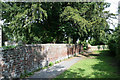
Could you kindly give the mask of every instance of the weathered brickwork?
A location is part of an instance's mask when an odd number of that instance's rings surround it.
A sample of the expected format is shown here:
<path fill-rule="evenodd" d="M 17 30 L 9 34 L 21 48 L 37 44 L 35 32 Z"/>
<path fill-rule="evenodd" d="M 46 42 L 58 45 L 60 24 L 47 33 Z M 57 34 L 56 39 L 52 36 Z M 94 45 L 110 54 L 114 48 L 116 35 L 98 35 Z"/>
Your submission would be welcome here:
<path fill-rule="evenodd" d="M 25 73 L 26 72 L 30 72 L 48 65 L 50 63 L 48 62 L 53 62 L 53 63 L 57 61 L 62 60 L 71 56 L 76 55 L 74 54 L 79 53 L 79 46 L 71 45 L 72 46 L 65 44 L 39 44 L 35 45 L 28 45 L 17 47 L 13 49 L 2 50 L 0 53 L 0 78 L 4 77 L 9 78 L 13 78 L 20 77 L 20 75 Z"/>

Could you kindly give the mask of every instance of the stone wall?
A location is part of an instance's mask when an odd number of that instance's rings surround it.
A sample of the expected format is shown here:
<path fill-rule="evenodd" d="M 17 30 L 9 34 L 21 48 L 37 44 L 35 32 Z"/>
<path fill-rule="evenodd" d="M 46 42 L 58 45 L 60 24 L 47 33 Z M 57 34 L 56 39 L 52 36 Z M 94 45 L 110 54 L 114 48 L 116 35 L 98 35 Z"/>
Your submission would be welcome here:
<path fill-rule="evenodd" d="M 9 78 L 17 78 L 15 77 L 19 78 L 21 74 L 24 74 L 26 72 L 31 72 L 39 68 L 41 68 L 45 66 L 48 66 L 49 62 L 51 62 L 55 63 L 57 61 L 62 60 L 66 58 L 70 57 L 78 53 L 79 53 L 79 46 L 64 44 L 38 44 L 36 45 L 30 45 L 20 46 L 13 49 L 2 50 L 0 53 L 0 78 L 4 77 Z"/>

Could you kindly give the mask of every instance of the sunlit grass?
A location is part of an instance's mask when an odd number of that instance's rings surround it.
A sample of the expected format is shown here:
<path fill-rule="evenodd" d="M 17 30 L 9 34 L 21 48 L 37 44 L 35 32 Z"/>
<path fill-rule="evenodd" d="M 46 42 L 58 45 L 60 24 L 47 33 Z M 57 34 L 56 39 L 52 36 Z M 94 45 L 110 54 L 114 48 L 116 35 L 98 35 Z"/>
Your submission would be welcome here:
<path fill-rule="evenodd" d="M 100 56 L 96 56 L 96 58 L 94 59 L 89 59 L 89 58 L 81 60 L 72 66 L 66 71 L 60 75 L 55 78 L 120 78 L 120 75 L 118 75 L 117 70 L 117 68 L 110 65 L 110 60 L 113 58 L 105 55 L 108 54 L 106 52 L 108 51 L 95 51 L 95 53 L 103 53 L 103 52 L 107 54 L 100 54 L 102 55 Z"/>

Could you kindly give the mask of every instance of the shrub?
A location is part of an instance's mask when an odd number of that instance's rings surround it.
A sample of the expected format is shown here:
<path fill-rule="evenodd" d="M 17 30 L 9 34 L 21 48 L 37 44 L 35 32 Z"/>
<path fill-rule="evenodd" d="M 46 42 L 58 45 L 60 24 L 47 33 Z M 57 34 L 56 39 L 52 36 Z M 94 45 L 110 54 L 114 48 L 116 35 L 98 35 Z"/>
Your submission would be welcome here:
<path fill-rule="evenodd" d="M 50 62 L 49 65 L 50 66 L 54 65 L 54 63 L 52 62 Z"/>
<path fill-rule="evenodd" d="M 85 53 L 83 52 L 83 51 L 79 53 L 81 54 Z"/>
<path fill-rule="evenodd" d="M 110 55 L 112 56 L 116 56 L 116 43 L 114 39 L 112 37 L 108 42 L 108 47 L 110 51 Z"/>
<path fill-rule="evenodd" d="M 117 60 L 120 67 L 120 25 L 117 26 L 119 27 L 116 27 L 112 34 L 110 36 L 108 43 L 108 45 L 110 52 L 111 55 L 116 57 Z"/>
<path fill-rule="evenodd" d="M 87 50 L 87 47 L 83 47 L 83 50 Z"/>
<path fill-rule="evenodd" d="M 116 57 L 118 61 L 118 65 L 120 66 L 120 44 L 117 44 L 116 49 Z"/>
<path fill-rule="evenodd" d="M 101 48 L 99 44 L 97 47 L 99 51 L 100 47 Z"/>
<path fill-rule="evenodd" d="M 17 47 L 15 46 L 3 46 L 3 49 L 11 49 Z"/>
<path fill-rule="evenodd" d="M 59 61 L 56 61 L 55 64 L 59 63 Z"/>
<path fill-rule="evenodd" d="M 88 43 L 85 41 L 81 42 L 81 43 L 83 47 L 83 50 L 87 50 L 88 48 Z"/>

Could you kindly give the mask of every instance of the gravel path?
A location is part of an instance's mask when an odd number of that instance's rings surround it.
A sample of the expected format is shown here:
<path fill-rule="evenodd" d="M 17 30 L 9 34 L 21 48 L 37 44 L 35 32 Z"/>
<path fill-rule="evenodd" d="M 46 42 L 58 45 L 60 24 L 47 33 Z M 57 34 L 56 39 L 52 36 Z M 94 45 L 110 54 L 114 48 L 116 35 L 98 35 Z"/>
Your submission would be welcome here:
<path fill-rule="evenodd" d="M 54 65 L 54 66 L 47 68 L 49 69 L 44 69 L 38 72 L 35 72 L 35 74 L 28 78 L 55 78 L 55 77 L 63 72 L 69 68 L 74 64 L 83 58 L 79 57 L 74 57 L 65 61 L 60 62 L 60 63 Z"/>

